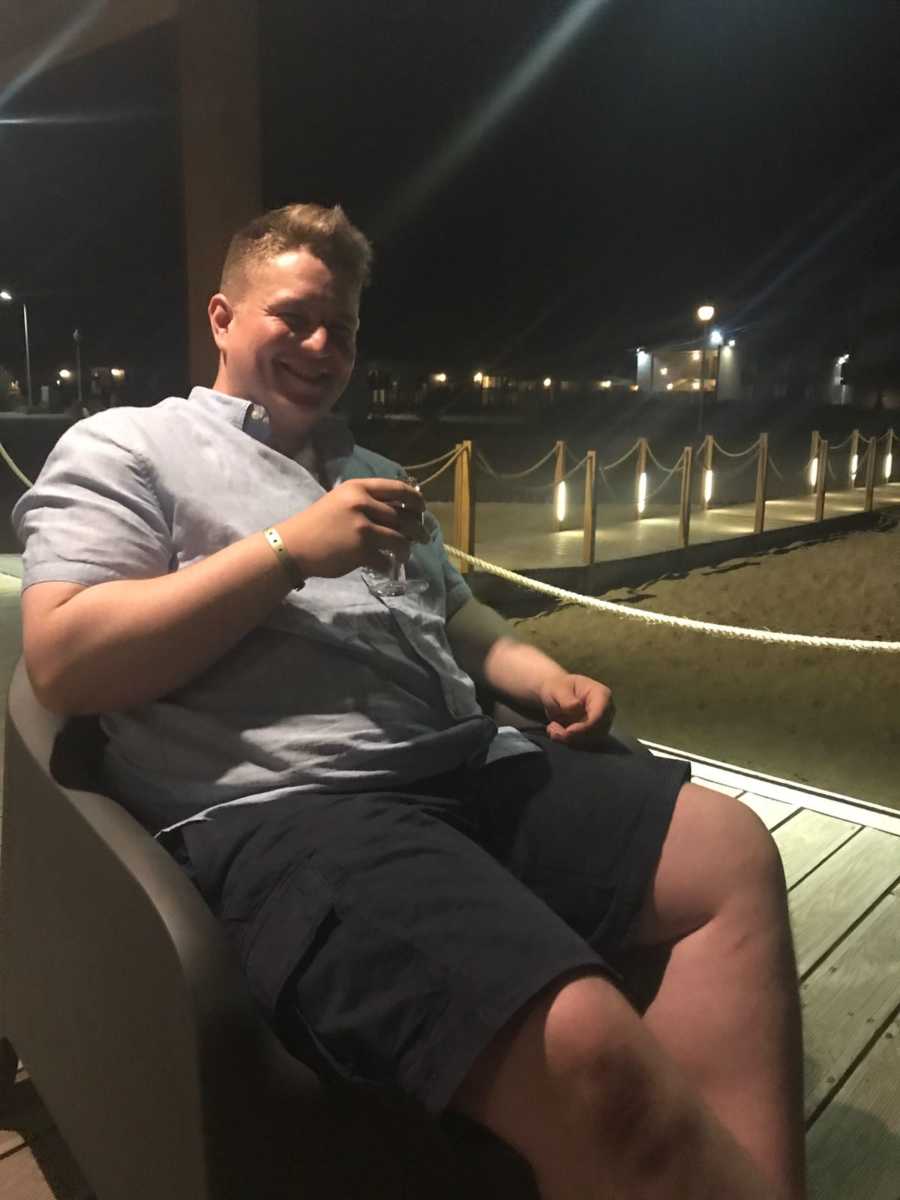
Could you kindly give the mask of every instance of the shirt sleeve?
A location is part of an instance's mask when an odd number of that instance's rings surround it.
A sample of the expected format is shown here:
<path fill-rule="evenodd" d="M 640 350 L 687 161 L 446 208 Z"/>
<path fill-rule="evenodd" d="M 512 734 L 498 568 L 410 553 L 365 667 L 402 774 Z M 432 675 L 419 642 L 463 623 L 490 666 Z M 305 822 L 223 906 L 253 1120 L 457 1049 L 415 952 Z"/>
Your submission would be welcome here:
<path fill-rule="evenodd" d="M 127 428 L 111 428 L 101 419 L 86 419 L 69 428 L 54 447 L 33 487 L 14 506 L 10 520 L 23 547 L 23 589 L 37 582 L 66 581 L 88 586 L 113 580 L 157 577 L 170 571 L 173 553 L 170 530 L 154 488 L 150 468 L 135 449 L 127 445 Z"/>
<path fill-rule="evenodd" d="M 440 524 L 432 517 L 436 532 L 432 534 L 432 546 L 439 559 L 442 570 L 446 609 L 445 618 L 447 622 L 474 595 L 462 574 L 452 565 L 445 548 Z"/>

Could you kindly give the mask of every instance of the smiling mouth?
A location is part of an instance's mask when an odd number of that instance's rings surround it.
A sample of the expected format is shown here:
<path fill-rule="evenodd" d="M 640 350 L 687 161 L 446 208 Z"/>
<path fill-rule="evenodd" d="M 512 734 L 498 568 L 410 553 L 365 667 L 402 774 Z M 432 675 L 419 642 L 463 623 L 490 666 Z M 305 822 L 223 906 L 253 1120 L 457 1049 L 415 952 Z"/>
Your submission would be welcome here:
<path fill-rule="evenodd" d="M 327 380 L 328 377 L 326 372 L 308 373 L 302 372 L 284 362 L 280 362 L 279 365 L 286 373 L 299 382 L 308 386 L 319 388 L 323 386 Z"/>

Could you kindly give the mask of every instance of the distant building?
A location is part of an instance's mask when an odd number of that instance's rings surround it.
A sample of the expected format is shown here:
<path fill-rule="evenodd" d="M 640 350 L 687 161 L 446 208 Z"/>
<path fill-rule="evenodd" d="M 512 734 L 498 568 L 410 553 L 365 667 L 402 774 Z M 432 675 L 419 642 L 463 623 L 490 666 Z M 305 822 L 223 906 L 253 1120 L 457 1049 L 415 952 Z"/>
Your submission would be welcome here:
<path fill-rule="evenodd" d="M 637 349 L 635 383 L 644 394 L 663 397 L 667 394 L 680 393 L 703 393 L 711 398 L 726 402 L 736 402 L 742 399 L 741 357 L 736 341 L 730 339 L 718 346 L 707 346 L 704 350 L 696 346 L 686 348 L 682 345 Z"/>

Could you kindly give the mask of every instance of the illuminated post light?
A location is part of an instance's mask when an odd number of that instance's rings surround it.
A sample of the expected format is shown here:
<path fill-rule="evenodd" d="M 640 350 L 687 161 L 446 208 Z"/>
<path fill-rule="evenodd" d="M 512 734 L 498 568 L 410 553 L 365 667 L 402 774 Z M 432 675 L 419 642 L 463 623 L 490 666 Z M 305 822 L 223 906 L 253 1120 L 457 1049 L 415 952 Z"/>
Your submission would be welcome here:
<path fill-rule="evenodd" d="M 641 471 L 639 478 L 637 504 L 638 513 L 641 514 L 645 511 L 646 506 L 647 488 L 647 475 L 646 471 Z"/>
<path fill-rule="evenodd" d="M 482 383 L 484 377 L 482 371 L 477 371 L 473 376 L 473 382 L 477 384 Z"/>
<path fill-rule="evenodd" d="M 543 388 L 548 389 L 552 387 L 552 382 L 553 382 L 551 377 L 545 377 L 543 380 Z"/>
<path fill-rule="evenodd" d="M 701 385 L 699 380 L 692 381 L 692 389 L 695 391 L 700 391 Z"/>
<path fill-rule="evenodd" d="M 818 476 L 818 458 L 810 459 L 808 470 L 808 476 L 810 487 L 814 489 L 816 488 Z"/>
<path fill-rule="evenodd" d="M 885 456 L 884 465 L 884 477 L 885 481 L 889 481 L 892 473 L 892 452 L 890 449 Z"/>
<path fill-rule="evenodd" d="M 447 382 L 447 377 L 446 373 L 442 372 L 437 373 L 433 374 L 432 378 L 435 383 L 443 384 Z"/>
<path fill-rule="evenodd" d="M 734 348 L 736 344 L 736 342 L 734 338 L 730 339 L 729 340 L 727 344 L 729 348 Z"/>
<path fill-rule="evenodd" d="M 701 352 L 698 350 L 694 350 L 691 354 L 692 361 L 700 361 L 701 356 Z"/>
<path fill-rule="evenodd" d="M 851 456 L 850 465 L 850 469 L 851 481 L 855 483 L 856 476 L 858 472 L 859 458 L 858 453 L 856 453 Z"/>
<path fill-rule="evenodd" d="M 713 305 L 709 304 L 704 304 L 699 306 L 696 313 L 697 319 L 704 323 L 712 320 L 715 315 L 715 309 Z"/>
<path fill-rule="evenodd" d="M 567 497 L 566 482 L 562 481 L 557 485 L 556 494 L 556 519 L 560 524 L 565 521 L 567 508 Z"/>
<path fill-rule="evenodd" d="M 61 368 L 58 373 L 60 379 L 65 380 L 69 380 L 72 376 L 72 371 L 66 368 Z"/>
<path fill-rule="evenodd" d="M 118 368 L 111 368 L 110 374 L 113 378 L 120 379 L 124 378 L 125 374 L 124 369 Z"/>
<path fill-rule="evenodd" d="M 670 391 L 674 390 L 674 383 L 670 382 L 666 385 L 666 391 Z"/>
<path fill-rule="evenodd" d="M 640 390 L 639 385 L 635 383 L 630 385 L 630 389 L 632 392 L 636 392 Z"/>
<path fill-rule="evenodd" d="M 721 331 L 717 329 L 713 329 L 710 333 L 709 340 L 710 345 L 714 347 L 722 347 L 724 339 Z"/>
<path fill-rule="evenodd" d="M 666 367 L 661 367 L 660 370 L 660 375 L 665 376 L 669 375 L 668 374 L 668 368 Z"/>
<path fill-rule="evenodd" d="M 611 388 L 611 380 L 606 380 L 601 381 L 601 388 L 606 389 Z"/>
<path fill-rule="evenodd" d="M 704 503 L 708 505 L 712 497 L 713 491 L 713 470 L 707 468 L 704 472 Z"/>

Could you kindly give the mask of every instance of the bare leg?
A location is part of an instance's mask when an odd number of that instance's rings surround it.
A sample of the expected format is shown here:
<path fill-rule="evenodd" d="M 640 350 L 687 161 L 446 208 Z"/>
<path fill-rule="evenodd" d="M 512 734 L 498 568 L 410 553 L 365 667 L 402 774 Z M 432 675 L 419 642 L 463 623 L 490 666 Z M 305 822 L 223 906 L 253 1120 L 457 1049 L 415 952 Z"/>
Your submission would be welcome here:
<path fill-rule="evenodd" d="M 476 1119 L 520 1151 L 532 1166 L 543 1200 L 742 1200 L 786 1200 L 786 1195 L 766 1183 L 750 1159 L 708 1109 L 623 996 L 604 977 L 588 976 L 548 989 L 513 1020 L 480 1057 L 453 1100 L 453 1107 Z"/>
<path fill-rule="evenodd" d="M 797 981 L 782 868 L 774 843 L 756 815 L 740 802 L 694 785 L 682 789 L 650 894 L 634 931 L 635 945 L 674 944 L 661 987 L 644 1016 L 647 1027 L 694 1084 L 705 1101 L 768 1177 L 792 1200 L 806 1196 L 802 1080 L 802 1036 Z"/>

